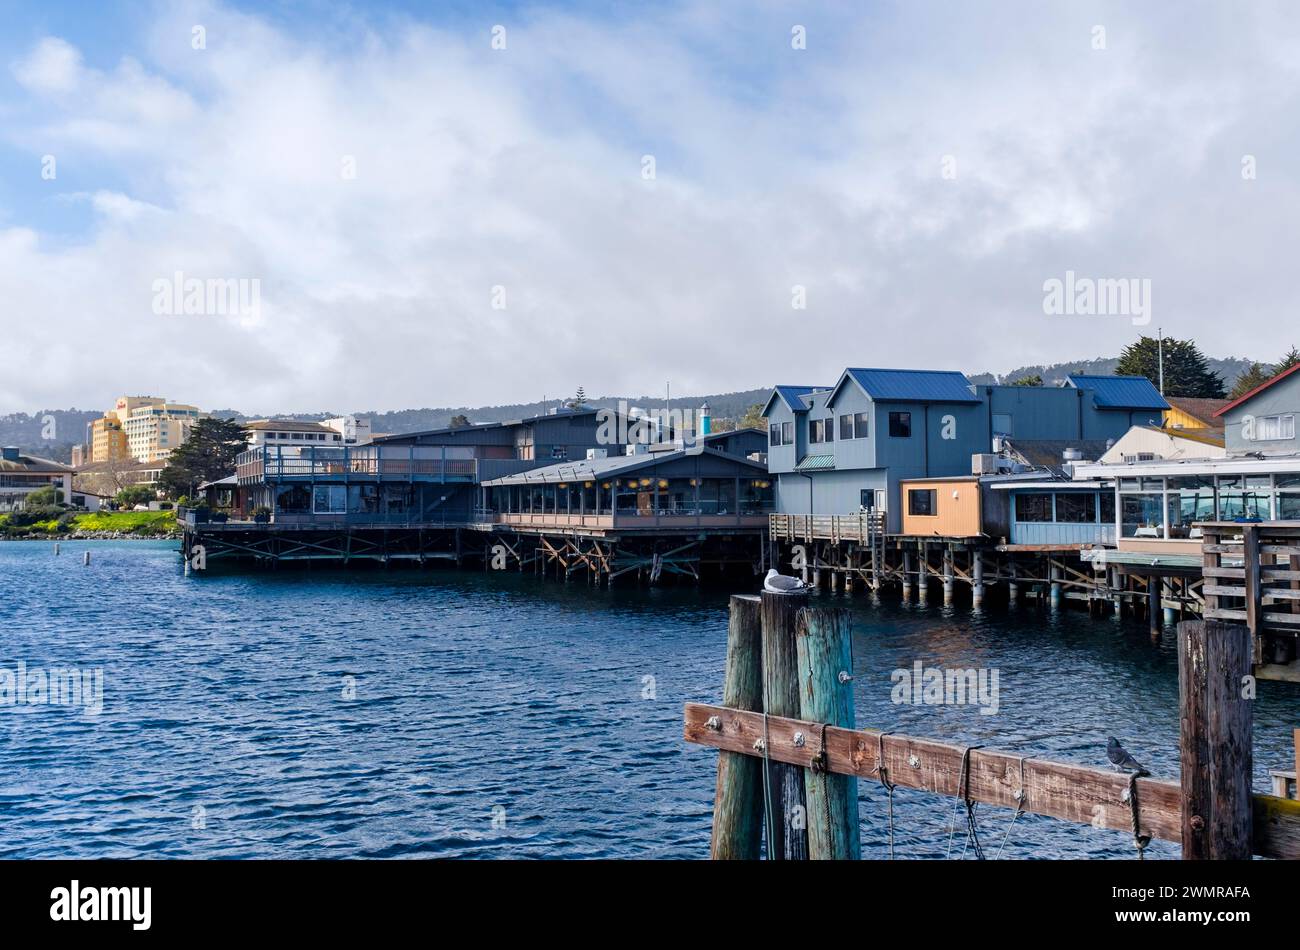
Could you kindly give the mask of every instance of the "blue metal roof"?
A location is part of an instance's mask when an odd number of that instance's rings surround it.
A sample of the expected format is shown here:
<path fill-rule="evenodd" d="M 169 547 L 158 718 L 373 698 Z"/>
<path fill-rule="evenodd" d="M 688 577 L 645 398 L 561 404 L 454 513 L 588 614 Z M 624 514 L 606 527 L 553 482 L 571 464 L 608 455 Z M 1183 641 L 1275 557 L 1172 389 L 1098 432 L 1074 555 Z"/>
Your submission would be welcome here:
<path fill-rule="evenodd" d="M 802 401 L 802 397 L 810 393 L 821 391 L 827 388 L 823 386 L 799 386 L 779 385 L 775 387 L 775 391 L 792 411 L 799 412 L 808 409 L 807 405 Z"/>
<path fill-rule="evenodd" d="M 970 382 L 962 373 L 955 371 L 944 371 L 868 368 L 849 368 L 845 372 L 874 400 L 883 401 L 940 402 L 961 402 L 972 403 L 980 401 L 972 391 Z"/>
<path fill-rule="evenodd" d="M 1071 386 L 1093 392 L 1095 404 L 1100 408 L 1110 408 L 1163 410 L 1171 408 L 1148 378 L 1144 377 L 1122 376 L 1104 376 L 1081 374 L 1071 374 L 1066 378 Z"/>

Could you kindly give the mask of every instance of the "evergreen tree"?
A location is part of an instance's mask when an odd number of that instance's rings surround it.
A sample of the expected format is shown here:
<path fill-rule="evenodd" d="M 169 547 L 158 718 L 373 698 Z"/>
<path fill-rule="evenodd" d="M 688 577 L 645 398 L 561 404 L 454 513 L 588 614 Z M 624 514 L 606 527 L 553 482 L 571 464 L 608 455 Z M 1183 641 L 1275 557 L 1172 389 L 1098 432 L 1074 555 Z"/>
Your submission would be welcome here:
<path fill-rule="evenodd" d="M 574 396 L 569 399 L 565 404 L 568 408 L 575 409 L 580 409 L 584 407 L 588 401 L 583 387 L 579 386 Z"/>
<path fill-rule="evenodd" d="M 452 417 L 449 423 L 449 427 L 453 429 L 467 427 L 471 425 L 471 423 L 467 416 L 463 414 L 459 414 Z"/>
<path fill-rule="evenodd" d="M 227 477 L 235 472 L 237 456 L 247 449 L 248 434 L 246 429 L 234 420 L 210 417 L 198 420 L 193 426 L 186 441 L 174 451 L 159 476 L 159 487 L 172 496 L 183 494 L 193 496 L 200 483 Z"/>
<path fill-rule="evenodd" d="M 767 426 L 767 422 L 762 413 L 764 407 L 762 403 L 757 403 L 748 407 L 745 413 L 737 423 L 737 428 L 757 428 L 766 430 Z"/>
<path fill-rule="evenodd" d="M 1293 345 L 1288 352 L 1278 364 L 1274 367 L 1273 374 L 1277 375 L 1289 369 L 1293 366 L 1300 362 L 1300 351 Z"/>
<path fill-rule="evenodd" d="M 1045 384 L 1040 374 L 1032 374 L 1019 378 L 1009 385 L 1027 387 L 1041 387 Z"/>
<path fill-rule="evenodd" d="M 1221 398 L 1225 395 L 1223 378 L 1211 370 L 1206 359 L 1192 340 L 1182 341 L 1170 338 L 1164 339 L 1162 344 L 1155 338 L 1143 336 L 1136 342 L 1124 348 L 1116 368 L 1116 375 L 1144 376 L 1159 386 L 1160 372 L 1159 350 L 1163 345 L 1163 364 L 1164 394 L 1168 396 L 1214 398 Z"/>
<path fill-rule="evenodd" d="M 1235 399 L 1256 388 L 1269 380 L 1273 374 L 1266 365 L 1256 362 L 1252 362 L 1249 368 L 1241 373 L 1235 381 L 1229 394 L 1229 398 Z"/>

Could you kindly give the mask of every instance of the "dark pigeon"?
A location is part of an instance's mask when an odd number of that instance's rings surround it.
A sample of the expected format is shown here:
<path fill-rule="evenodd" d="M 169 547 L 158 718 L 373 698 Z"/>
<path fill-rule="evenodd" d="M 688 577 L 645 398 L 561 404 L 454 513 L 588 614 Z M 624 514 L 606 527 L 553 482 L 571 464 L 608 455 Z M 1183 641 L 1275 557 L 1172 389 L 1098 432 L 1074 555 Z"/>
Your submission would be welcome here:
<path fill-rule="evenodd" d="M 1120 770 L 1146 772 L 1142 765 L 1123 747 L 1115 737 L 1109 737 L 1107 747 L 1107 756 L 1113 768 Z"/>

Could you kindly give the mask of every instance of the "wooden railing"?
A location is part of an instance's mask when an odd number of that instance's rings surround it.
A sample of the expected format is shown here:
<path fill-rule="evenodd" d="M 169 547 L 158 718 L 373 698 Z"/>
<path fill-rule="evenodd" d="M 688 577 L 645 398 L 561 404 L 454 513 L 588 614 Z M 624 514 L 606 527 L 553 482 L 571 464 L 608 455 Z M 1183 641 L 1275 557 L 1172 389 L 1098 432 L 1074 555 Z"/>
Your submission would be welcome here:
<path fill-rule="evenodd" d="M 1254 639 L 1254 659 L 1259 677 L 1300 681 L 1300 665 L 1297 661 L 1297 640 L 1300 635 L 1300 522 L 1212 522 L 1202 525 L 1205 618 L 1245 623 Z"/>
<path fill-rule="evenodd" d="M 835 542 L 850 541 L 867 544 L 886 533 L 886 512 L 877 509 L 855 514 L 830 515 L 772 514 L 769 519 L 769 533 L 774 540 L 802 541 L 827 540 Z"/>

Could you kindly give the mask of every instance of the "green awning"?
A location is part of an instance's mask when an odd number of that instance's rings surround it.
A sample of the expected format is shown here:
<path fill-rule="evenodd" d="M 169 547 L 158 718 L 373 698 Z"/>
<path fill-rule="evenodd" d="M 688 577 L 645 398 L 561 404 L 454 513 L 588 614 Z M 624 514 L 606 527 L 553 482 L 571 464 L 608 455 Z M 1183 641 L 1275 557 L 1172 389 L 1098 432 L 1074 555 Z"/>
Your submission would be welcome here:
<path fill-rule="evenodd" d="M 797 464 L 796 471 L 831 470 L 835 468 L 835 459 L 833 455 L 818 455 L 814 456 L 807 456 Z"/>

